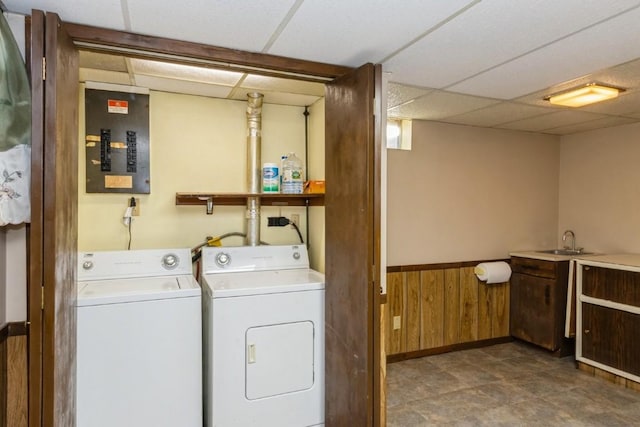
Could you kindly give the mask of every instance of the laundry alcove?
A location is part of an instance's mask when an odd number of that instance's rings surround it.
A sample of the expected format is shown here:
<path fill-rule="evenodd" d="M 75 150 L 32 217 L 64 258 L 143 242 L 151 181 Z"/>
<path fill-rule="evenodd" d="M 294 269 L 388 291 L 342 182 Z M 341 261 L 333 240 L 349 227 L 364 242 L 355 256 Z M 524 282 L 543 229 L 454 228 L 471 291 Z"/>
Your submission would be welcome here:
<path fill-rule="evenodd" d="M 154 58 L 168 56 L 178 62 L 212 61 L 239 68 L 252 67 L 265 74 L 291 74 L 325 82 L 325 173 L 327 180 L 325 203 L 326 340 L 326 420 L 328 425 L 379 425 L 381 417 L 380 344 L 379 326 L 380 306 L 379 280 L 380 252 L 380 115 L 374 102 L 381 94 L 380 68 L 369 64 L 355 70 L 342 67 L 271 56 L 65 23 L 56 14 L 34 11 L 29 19 L 30 47 L 29 64 L 33 94 L 34 170 L 43 172 L 34 180 L 34 212 L 30 235 L 31 241 L 29 314 L 30 328 L 30 421 L 35 425 L 72 425 L 74 410 L 74 352 L 75 318 L 72 313 L 75 297 L 75 263 L 78 227 L 77 219 L 78 199 L 77 185 L 78 145 L 78 48 L 125 53 L 133 57 Z M 46 60 L 46 79 L 42 78 L 44 56 Z"/>

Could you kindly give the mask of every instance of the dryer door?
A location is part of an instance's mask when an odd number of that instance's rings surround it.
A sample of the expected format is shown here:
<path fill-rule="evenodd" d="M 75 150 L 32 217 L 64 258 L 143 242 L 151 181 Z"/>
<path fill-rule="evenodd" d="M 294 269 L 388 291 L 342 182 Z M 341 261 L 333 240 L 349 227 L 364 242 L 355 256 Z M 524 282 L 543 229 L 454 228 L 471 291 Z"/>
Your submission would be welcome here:
<path fill-rule="evenodd" d="M 252 400 L 306 390 L 312 387 L 314 383 L 314 325 L 310 320 L 290 323 L 248 328 L 246 335 L 246 398 Z"/>

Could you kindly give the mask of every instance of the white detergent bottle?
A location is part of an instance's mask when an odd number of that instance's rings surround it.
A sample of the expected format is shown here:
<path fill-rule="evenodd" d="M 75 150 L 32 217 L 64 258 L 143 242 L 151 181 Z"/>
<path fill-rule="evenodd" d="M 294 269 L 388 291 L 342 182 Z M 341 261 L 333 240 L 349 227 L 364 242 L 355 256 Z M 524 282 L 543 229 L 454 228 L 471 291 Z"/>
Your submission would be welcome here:
<path fill-rule="evenodd" d="M 285 194 L 303 194 L 303 172 L 302 161 L 291 151 L 283 162 L 282 172 L 281 170 L 282 181 L 281 192 Z"/>

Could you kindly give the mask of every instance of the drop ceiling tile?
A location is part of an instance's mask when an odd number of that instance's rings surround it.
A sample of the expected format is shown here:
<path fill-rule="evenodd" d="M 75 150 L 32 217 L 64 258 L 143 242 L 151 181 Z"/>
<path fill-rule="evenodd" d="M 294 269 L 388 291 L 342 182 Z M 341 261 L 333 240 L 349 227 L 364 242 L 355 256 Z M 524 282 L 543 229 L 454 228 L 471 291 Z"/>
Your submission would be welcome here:
<path fill-rule="evenodd" d="M 322 1 L 304 1 L 269 51 L 269 53 L 290 57 L 357 67 L 367 62 L 378 62 L 419 35 L 472 1 L 468 0 L 449 0 L 445 2 L 436 0 L 404 0 L 400 3 L 383 0 L 326 0 Z"/>
<path fill-rule="evenodd" d="M 581 110 L 591 112 L 611 115 L 624 116 L 640 111 L 640 90 L 636 90 L 632 92 L 625 92 L 620 94 L 617 98 L 582 107 Z"/>
<path fill-rule="evenodd" d="M 640 59 L 636 59 L 598 72 L 597 72 L 589 76 L 591 80 L 610 84 L 619 87 L 625 88 L 640 87 Z"/>
<path fill-rule="evenodd" d="M 426 95 L 417 99 L 414 101 L 388 110 L 388 116 L 396 118 L 410 118 L 428 120 L 437 120 L 479 109 L 500 102 L 497 100 L 470 96 L 441 91 L 434 91 Z"/>
<path fill-rule="evenodd" d="M 480 96 L 490 96 L 502 99 L 513 99 L 556 84 L 577 78 L 586 74 L 629 61 L 640 57 L 640 43 L 620 43 L 620 40 L 640 40 L 640 7 L 627 13 L 585 30 L 460 83 L 453 86 L 449 90 Z"/>
<path fill-rule="evenodd" d="M 56 12 L 63 21 L 83 24 L 120 30 L 124 30 L 125 26 L 121 4 L 121 0 L 102 0 L 98 1 L 76 0 L 6 0 L 2 0 L 9 10 L 26 15 L 31 15 L 31 9 Z"/>
<path fill-rule="evenodd" d="M 484 86 L 458 87 L 453 88 L 449 86 L 528 52 L 638 4 L 637 0 L 608 2 L 605 8 L 599 0 L 576 0 L 564 1 L 548 0 L 526 1 L 498 0 L 479 3 L 404 51 L 384 63 L 386 70 L 393 73 L 393 81 L 427 87 L 446 88 L 458 92 L 497 97 L 480 91 Z M 508 75 L 509 80 L 519 80 L 512 77 L 518 74 Z M 503 83 L 499 80 L 493 80 L 495 84 Z M 528 91 L 534 90 L 547 85 L 542 85 Z M 552 62 L 541 64 L 551 66 Z M 507 99 L 514 97 L 498 96 Z M 633 23 L 632 28 L 638 27 Z"/>
<path fill-rule="evenodd" d="M 496 127 L 507 129 L 520 130 L 526 131 L 539 132 L 555 128 L 606 118 L 607 116 L 572 110 L 554 112 L 541 116 L 512 122 L 497 126 Z"/>
<path fill-rule="evenodd" d="M 324 84 L 315 82 L 304 81 L 287 79 L 276 77 L 256 75 L 248 75 L 242 83 L 242 86 L 253 90 L 264 91 L 279 91 L 294 94 L 314 95 L 316 97 L 324 97 Z"/>
<path fill-rule="evenodd" d="M 135 82 L 136 86 L 148 88 L 152 90 L 209 97 L 226 98 L 232 90 L 232 87 L 200 83 L 181 80 L 176 80 L 151 76 L 139 75 L 135 75 Z"/>
<path fill-rule="evenodd" d="M 450 117 L 444 120 L 446 122 L 477 126 L 492 127 L 501 124 L 525 119 L 552 113 L 553 110 L 536 106 L 532 106 L 509 102 L 501 102 L 481 109 Z"/>
<path fill-rule="evenodd" d="M 132 70 L 136 75 L 144 75 L 164 78 L 219 85 L 229 86 L 233 86 L 237 84 L 243 75 L 243 73 L 216 69 L 157 61 L 134 59 L 130 59 Z"/>
<path fill-rule="evenodd" d="M 129 74 L 127 73 L 118 72 L 95 69 L 79 68 L 79 78 L 80 82 L 84 82 L 88 81 L 109 83 L 113 84 L 124 85 L 131 85 L 131 80 Z"/>
<path fill-rule="evenodd" d="M 202 0 L 190 0 L 186 2 L 159 2 L 155 0 L 123 0 L 127 6 L 131 24 L 130 31 L 211 45 L 257 52 L 262 51 L 264 47 L 294 4 L 296 0 L 263 1 L 249 0 L 220 1 Z"/>
<path fill-rule="evenodd" d="M 551 133 L 559 135 L 565 135 L 594 130 L 609 127 L 619 126 L 638 122 L 640 119 L 635 119 L 620 117 L 608 117 L 600 119 L 566 126 L 564 126 L 545 130 L 545 133 Z"/>
<path fill-rule="evenodd" d="M 432 91 L 432 89 L 420 88 L 390 82 L 387 86 L 387 108 L 391 108 L 397 106 L 413 99 L 415 99 L 427 94 Z"/>

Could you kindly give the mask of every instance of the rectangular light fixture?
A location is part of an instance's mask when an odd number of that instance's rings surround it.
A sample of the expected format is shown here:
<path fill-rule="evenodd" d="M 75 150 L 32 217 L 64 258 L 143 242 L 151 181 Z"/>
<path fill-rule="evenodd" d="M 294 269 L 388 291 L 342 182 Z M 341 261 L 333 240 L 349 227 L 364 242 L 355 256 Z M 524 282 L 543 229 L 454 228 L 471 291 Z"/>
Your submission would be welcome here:
<path fill-rule="evenodd" d="M 579 107 L 617 97 L 623 90 L 619 88 L 610 87 L 594 83 L 591 83 L 584 86 L 544 98 L 552 104 L 573 107 Z"/>

